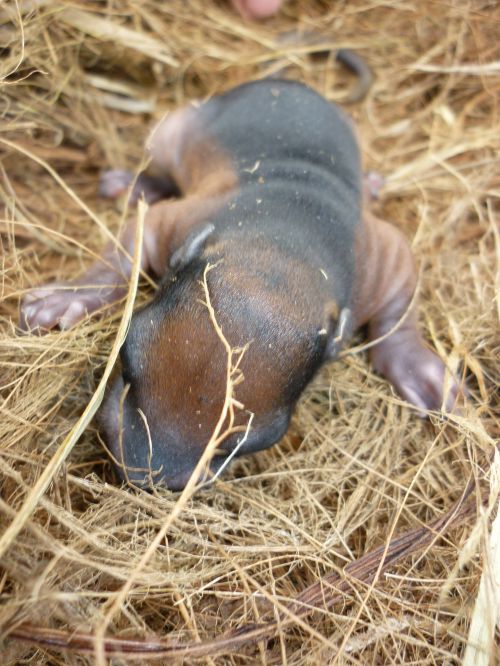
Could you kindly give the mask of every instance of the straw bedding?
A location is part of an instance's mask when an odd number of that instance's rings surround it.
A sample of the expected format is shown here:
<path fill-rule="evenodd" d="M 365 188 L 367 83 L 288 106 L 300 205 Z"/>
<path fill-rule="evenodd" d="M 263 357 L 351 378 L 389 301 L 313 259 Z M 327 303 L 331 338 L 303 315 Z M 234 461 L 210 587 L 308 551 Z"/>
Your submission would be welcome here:
<path fill-rule="evenodd" d="M 142 641 L 163 641 L 162 646 L 200 646 L 197 652 L 164 651 L 161 660 L 183 658 L 185 663 L 338 664 L 486 664 L 495 662 L 495 614 L 499 612 L 498 586 L 500 559 L 493 542 L 500 467 L 493 454 L 498 433 L 498 314 L 500 91 L 500 12 L 495 2 L 335 2 L 289 1 L 277 17 L 261 24 L 243 22 L 225 3 L 201 0 L 60 2 L 21 0 L 0 7 L 0 64 L 3 74 L 0 135 L 1 174 L 0 429 L 0 517 L 2 664 L 105 664 L 114 638 L 135 640 L 137 664 L 153 661 Z M 348 108 L 359 129 L 365 164 L 387 178 L 376 212 L 401 227 L 410 239 L 420 268 L 421 324 L 451 370 L 467 382 L 469 401 L 462 413 L 447 420 L 418 418 L 370 368 L 362 349 L 322 371 L 299 403 L 290 431 L 278 447 L 235 462 L 216 484 L 190 497 L 163 491 L 150 494 L 119 486 L 92 422 L 79 438 L 72 430 L 93 396 L 115 342 L 123 307 L 100 320 L 90 319 L 70 331 L 35 338 L 16 329 L 20 296 L 30 287 L 83 270 L 106 241 L 104 227 L 116 234 L 126 212 L 96 195 L 99 171 L 111 167 L 140 168 L 143 141 L 153 120 L 187 100 L 216 93 L 289 63 L 287 75 L 309 83 L 340 104 L 353 80 L 330 59 L 319 61 L 278 37 L 295 28 L 321 34 L 331 45 L 355 48 L 371 65 L 377 77 L 366 101 Z M 59 637 L 64 645 L 73 632 L 79 632 L 65 652 L 48 645 Z M 145 302 L 152 291 L 141 285 L 135 305 Z M 275 626 L 250 640 L 252 631 L 266 624 Z M 396 540 L 408 533 L 405 550 Z M 459 502 L 469 482 L 469 498 Z"/>

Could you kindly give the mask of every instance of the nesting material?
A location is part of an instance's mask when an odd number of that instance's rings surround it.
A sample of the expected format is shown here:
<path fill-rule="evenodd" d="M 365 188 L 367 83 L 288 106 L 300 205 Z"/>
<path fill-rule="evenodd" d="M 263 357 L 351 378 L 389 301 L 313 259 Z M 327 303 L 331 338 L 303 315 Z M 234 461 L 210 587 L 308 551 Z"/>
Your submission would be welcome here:
<path fill-rule="evenodd" d="M 2 664 L 101 664 L 121 652 L 141 664 L 175 655 L 192 664 L 445 663 L 492 664 L 495 660 L 495 626 L 499 612 L 497 546 L 490 539 L 500 489 L 493 453 L 498 434 L 498 336 L 500 148 L 500 11 L 494 2 L 319 2 L 291 0 L 276 17 L 263 23 L 246 23 L 222 0 L 56 2 L 21 0 L 0 7 L 1 123 L 0 127 L 1 267 L 0 316 L 0 615 Z M 197 493 L 142 492 L 120 487 L 92 423 L 77 438 L 74 428 L 94 396 L 127 313 L 122 307 L 70 330 L 35 338 L 17 329 L 19 299 L 30 287 L 74 275 L 94 259 L 110 233 L 117 234 L 127 211 L 97 197 L 98 172 L 109 167 L 140 168 L 148 127 L 166 111 L 289 65 L 285 75 L 310 84 L 329 99 L 342 104 L 353 81 L 331 58 L 319 60 L 280 36 L 298 28 L 305 33 L 319 33 L 334 47 L 355 48 L 372 66 L 377 78 L 366 100 L 348 108 L 358 127 L 366 168 L 381 172 L 387 181 L 375 211 L 401 228 L 410 239 L 420 268 L 421 326 L 450 369 L 467 382 L 469 405 L 446 422 L 435 415 L 421 421 L 371 369 L 362 350 L 323 370 L 300 401 L 290 431 L 278 447 L 235 461 L 218 481 Z M 136 306 L 150 298 L 151 287 L 140 285 Z"/>

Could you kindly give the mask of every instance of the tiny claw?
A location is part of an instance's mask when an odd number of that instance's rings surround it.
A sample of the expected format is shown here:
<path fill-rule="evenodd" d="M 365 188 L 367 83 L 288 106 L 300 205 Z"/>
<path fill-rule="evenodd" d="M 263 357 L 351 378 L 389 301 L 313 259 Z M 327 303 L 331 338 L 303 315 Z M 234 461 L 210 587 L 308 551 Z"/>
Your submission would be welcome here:
<path fill-rule="evenodd" d="M 59 319 L 58 324 L 60 329 L 65 330 L 69 329 L 75 324 L 87 316 L 88 312 L 83 302 L 75 301 L 70 304 L 65 313 Z"/>

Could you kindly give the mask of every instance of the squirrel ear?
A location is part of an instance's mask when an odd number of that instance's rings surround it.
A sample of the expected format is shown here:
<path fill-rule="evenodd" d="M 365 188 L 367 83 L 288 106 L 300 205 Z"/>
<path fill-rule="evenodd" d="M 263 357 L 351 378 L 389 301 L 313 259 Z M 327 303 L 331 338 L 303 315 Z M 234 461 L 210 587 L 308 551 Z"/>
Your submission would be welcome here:
<path fill-rule="evenodd" d="M 338 306 L 333 302 L 327 306 L 326 316 L 327 314 L 327 341 L 325 353 L 325 360 L 333 360 L 337 357 L 343 346 L 351 336 L 352 332 L 352 311 L 348 308 L 343 308 L 338 314 Z"/>
<path fill-rule="evenodd" d="M 213 224 L 209 223 L 195 229 L 189 233 L 182 244 L 172 255 L 169 262 L 170 268 L 176 271 L 183 269 L 194 259 L 200 255 L 208 238 L 213 232 L 215 228 Z"/>

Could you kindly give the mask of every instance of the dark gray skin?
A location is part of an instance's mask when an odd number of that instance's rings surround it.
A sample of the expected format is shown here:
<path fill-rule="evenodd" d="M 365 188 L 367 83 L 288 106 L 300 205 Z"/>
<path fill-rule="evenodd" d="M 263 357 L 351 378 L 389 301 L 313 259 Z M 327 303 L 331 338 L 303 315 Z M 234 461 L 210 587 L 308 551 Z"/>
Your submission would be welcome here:
<path fill-rule="evenodd" d="M 350 124 L 342 112 L 308 87 L 289 81 L 269 80 L 242 85 L 199 106 L 176 111 L 159 124 L 148 142 L 153 171 L 137 183 L 136 193 L 144 190 L 151 204 L 146 218 L 141 267 L 163 277 L 152 301 L 134 315 L 121 355 L 121 372 L 110 390 L 100 418 L 105 439 L 115 458 L 120 475 L 138 486 L 165 485 L 176 491 L 184 487 L 209 440 L 221 412 L 226 389 L 226 353 L 210 319 L 200 283 L 207 263 L 216 266 L 208 274 L 208 288 L 218 323 L 232 348 L 250 344 L 241 364 L 245 380 L 237 387 L 236 396 L 246 409 L 237 413 L 237 424 L 243 427 L 253 413 L 252 427 L 238 455 L 261 450 L 277 442 L 286 431 L 293 408 L 302 391 L 323 363 L 334 359 L 355 328 L 368 323 L 368 338 L 375 339 L 391 331 L 407 310 L 415 288 L 415 270 L 407 242 L 394 227 L 362 211 L 361 172 L 358 147 Z M 111 244 L 98 262 L 76 281 L 35 290 L 23 302 L 21 318 L 24 328 L 70 326 L 86 315 L 124 296 L 131 262 Z M 397 330 L 371 350 L 374 366 L 387 376 L 401 396 L 422 410 L 453 406 L 458 390 L 456 383 L 444 397 L 444 363 L 423 345 L 412 309 Z M 128 175 L 114 171 L 103 180 L 103 193 L 113 196 L 127 184 Z M 228 436 L 211 464 L 214 472 L 242 438 L 242 432 Z M 127 251 L 133 253 L 134 224 L 132 220 L 121 241 Z M 172 191 L 181 194 L 178 199 L 162 199 Z"/>

